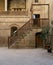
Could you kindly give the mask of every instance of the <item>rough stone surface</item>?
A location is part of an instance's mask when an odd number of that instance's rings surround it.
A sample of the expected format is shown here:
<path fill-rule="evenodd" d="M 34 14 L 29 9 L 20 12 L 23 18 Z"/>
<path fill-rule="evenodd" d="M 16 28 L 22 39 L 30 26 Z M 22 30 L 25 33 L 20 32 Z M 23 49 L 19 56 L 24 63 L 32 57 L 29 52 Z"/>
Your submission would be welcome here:
<path fill-rule="evenodd" d="M 53 54 L 52 53 L 48 53 L 47 50 L 43 49 L 12 49 L 4 48 L 0 48 L 0 65 L 53 65 Z"/>

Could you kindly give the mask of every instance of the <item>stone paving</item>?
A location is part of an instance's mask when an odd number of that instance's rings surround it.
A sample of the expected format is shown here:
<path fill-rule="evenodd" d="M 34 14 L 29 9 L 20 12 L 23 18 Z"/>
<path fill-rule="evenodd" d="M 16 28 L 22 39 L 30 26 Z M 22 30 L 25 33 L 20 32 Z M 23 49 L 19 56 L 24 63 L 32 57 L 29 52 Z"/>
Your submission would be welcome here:
<path fill-rule="evenodd" d="M 38 48 L 40 49 L 12 49 L 4 48 L 0 48 L 0 65 L 53 65 L 53 54 L 52 53 L 48 53 L 47 50 L 43 49 Z"/>

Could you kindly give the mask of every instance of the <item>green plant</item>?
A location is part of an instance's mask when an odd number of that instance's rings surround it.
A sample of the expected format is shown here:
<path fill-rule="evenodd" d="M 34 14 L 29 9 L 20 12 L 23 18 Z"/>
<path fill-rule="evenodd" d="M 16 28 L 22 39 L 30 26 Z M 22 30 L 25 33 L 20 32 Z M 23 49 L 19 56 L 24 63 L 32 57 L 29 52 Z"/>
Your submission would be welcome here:
<path fill-rule="evenodd" d="M 49 30 L 50 32 L 50 27 L 43 27 L 42 30 L 40 37 L 43 41 L 43 45 L 45 48 L 45 45 L 50 45 L 50 41 L 48 41 L 50 33 Z"/>
<path fill-rule="evenodd" d="M 43 40 L 46 39 L 49 34 L 49 32 L 50 28 L 48 27 L 43 27 L 42 30 L 41 34 L 42 33 L 40 36 Z"/>

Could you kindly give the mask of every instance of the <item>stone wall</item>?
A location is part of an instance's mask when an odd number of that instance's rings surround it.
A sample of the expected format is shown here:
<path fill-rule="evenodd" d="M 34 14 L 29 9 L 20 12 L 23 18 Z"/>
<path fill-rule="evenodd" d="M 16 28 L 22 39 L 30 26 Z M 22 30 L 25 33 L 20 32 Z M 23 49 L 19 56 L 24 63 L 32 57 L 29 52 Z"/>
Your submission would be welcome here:
<path fill-rule="evenodd" d="M 7 47 L 8 45 L 8 37 L 3 37 L 5 36 L 1 37 L 0 38 L 0 47 Z"/>

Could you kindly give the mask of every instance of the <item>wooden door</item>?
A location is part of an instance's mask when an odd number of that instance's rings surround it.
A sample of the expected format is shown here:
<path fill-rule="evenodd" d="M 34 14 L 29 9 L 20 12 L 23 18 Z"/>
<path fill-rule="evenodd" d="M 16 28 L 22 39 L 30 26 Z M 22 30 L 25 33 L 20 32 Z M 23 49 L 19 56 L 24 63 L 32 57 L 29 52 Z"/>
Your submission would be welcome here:
<path fill-rule="evenodd" d="M 34 36 L 36 37 L 35 42 L 35 43 L 36 46 L 34 47 L 38 48 L 42 48 L 43 46 L 43 41 L 40 37 L 41 33 L 38 33 Z"/>

